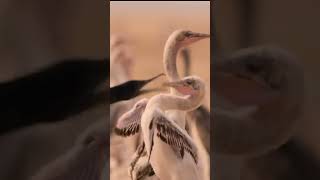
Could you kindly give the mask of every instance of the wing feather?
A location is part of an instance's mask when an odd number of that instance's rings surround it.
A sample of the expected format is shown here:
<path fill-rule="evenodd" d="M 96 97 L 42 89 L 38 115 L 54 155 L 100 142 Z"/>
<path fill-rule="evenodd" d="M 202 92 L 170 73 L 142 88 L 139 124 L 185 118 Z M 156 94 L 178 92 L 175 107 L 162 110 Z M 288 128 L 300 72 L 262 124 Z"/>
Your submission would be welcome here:
<path fill-rule="evenodd" d="M 191 138 L 185 133 L 183 133 L 182 129 L 174 122 L 168 119 L 163 115 L 160 113 L 156 116 L 155 121 L 156 128 L 157 132 L 157 137 L 158 137 L 164 142 L 171 146 L 173 149 L 177 149 L 176 148 L 180 150 L 180 154 L 183 159 L 184 155 L 184 151 L 187 151 L 193 158 L 196 164 L 198 159 L 197 154 L 197 150 L 195 144 L 193 143 Z"/>
<path fill-rule="evenodd" d="M 133 135 L 139 132 L 141 121 L 141 117 L 143 113 L 145 110 L 148 100 L 146 99 L 142 99 L 135 104 L 134 107 L 127 112 L 125 113 L 119 118 L 115 127 L 115 133 L 120 136 L 124 136 L 125 137 Z"/>

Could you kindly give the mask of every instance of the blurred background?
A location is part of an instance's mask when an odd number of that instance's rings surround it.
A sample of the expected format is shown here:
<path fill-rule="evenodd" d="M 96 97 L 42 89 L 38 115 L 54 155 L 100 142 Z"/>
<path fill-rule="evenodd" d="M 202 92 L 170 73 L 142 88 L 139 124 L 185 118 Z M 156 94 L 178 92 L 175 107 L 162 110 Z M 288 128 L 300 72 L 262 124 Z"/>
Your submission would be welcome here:
<path fill-rule="evenodd" d="M 67 57 L 81 56 L 102 58 L 106 56 L 107 36 L 106 28 L 108 21 L 106 8 L 101 1 L 79 0 L 53 1 L 30 0 L 32 1 L 14 1 L 0 0 L 0 81 L 12 79 L 17 76 L 20 76 L 41 67 Z"/>
<path fill-rule="evenodd" d="M 318 157 L 320 160 L 320 135 L 318 132 L 320 129 L 320 123 L 319 119 L 320 113 L 319 109 L 320 101 L 320 73 L 319 69 L 320 61 L 319 47 L 320 37 L 318 34 L 320 31 L 320 23 L 317 23 L 320 13 L 318 9 L 320 2 L 316 1 L 309 1 L 301 2 L 285 0 L 281 1 L 244 0 L 240 1 L 232 0 L 217 1 L 216 12 L 216 23 L 219 47 L 220 46 L 222 53 L 229 54 L 241 48 L 260 45 L 272 45 L 286 49 L 292 54 L 296 56 L 303 66 L 305 72 L 306 90 L 306 111 L 304 115 L 303 123 L 301 129 L 301 136 L 306 136 L 305 141 L 313 141 L 313 148 L 317 149 L 318 153 Z"/>
<path fill-rule="evenodd" d="M 157 74 L 163 72 L 163 62 L 162 64 L 164 46 L 167 39 L 172 32 L 178 29 L 188 29 L 197 32 L 210 33 L 210 1 L 172 1 L 174 2 L 158 1 L 155 2 L 151 1 L 137 1 L 133 2 L 129 1 L 110 1 L 110 31 L 111 35 L 120 34 L 128 39 L 134 58 L 135 63 L 133 67 L 132 78 L 137 79 L 145 79 Z M 210 93 L 209 95 L 210 79 L 210 40 L 203 40 L 190 46 L 191 54 L 191 74 L 198 75 L 205 81 L 208 88 L 206 104 L 209 105 Z M 183 66 L 181 66 L 181 56 L 179 56 L 178 63 L 178 70 L 181 74 L 183 71 Z"/>
<path fill-rule="evenodd" d="M 25 1 L 9 0 L 0 0 L 0 84 L 18 78 L 39 70 L 52 64 L 70 58 L 78 57 L 98 59 L 108 56 L 107 52 L 108 38 L 108 10 L 103 1 L 81 0 L 50 1 L 36 0 Z M 1 134 L 0 139 L 0 179 L 26 179 L 37 172 L 45 165 L 56 158 L 65 153 L 73 146 L 76 138 L 91 124 L 95 122 L 103 115 L 102 120 L 106 119 L 107 113 L 104 108 L 94 113 L 75 116 L 59 123 L 55 123 L 39 124 L 5 134 Z M 3 124 L 11 119 L 4 119 L 0 108 L 0 118 Z M 23 92 L 25 89 L 13 89 L 18 92 Z M 34 102 L 28 102 L 32 108 Z M 100 115 L 94 115 L 100 112 Z"/>
<path fill-rule="evenodd" d="M 303 1 L 296 1 L 284 0 L 280 1 L 274 0 L 265 1 L 261 0 L 224 0 L 222 1 L 217 1 L 215 9 L 216 28 L 218 40 L 218 54 L 223 55 L 227 55 L 241 48 L 260 45 L 271 45 L 286 49 L 292 54 L 296 56 L 303 66 L 305 73 L 306 107 L 304 115 L 297 132 L 295 135 L 305 144 L 302 146 L 308 150 L 307 156 L 314 160 L 319 162 L 320 158 L 320 132 L 320 123 L 319 119 L 320 113 L 319 109 L 320 101 L 320 73 L 319 69 L 320 65 L 319 44 L 320 38 L 319 34 L 320 30 L 320 23 L 318 23 L 320 15 L 319 7 L 320 2 L 311 0 Z M 270 167 L 264 166 L 265 170 L 269 172 L 271 171 Z"/>

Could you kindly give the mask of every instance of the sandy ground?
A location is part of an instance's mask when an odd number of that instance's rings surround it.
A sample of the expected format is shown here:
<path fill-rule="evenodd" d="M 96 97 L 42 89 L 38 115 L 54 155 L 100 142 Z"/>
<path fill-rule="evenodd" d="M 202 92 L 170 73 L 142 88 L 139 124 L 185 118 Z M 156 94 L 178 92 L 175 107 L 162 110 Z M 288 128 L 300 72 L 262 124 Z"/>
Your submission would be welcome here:
<path fill-rule="evenodd" d="M 176 29 L 187 29 L 198 32 L 210 33 L 210 7 L 209 2 L 183 2 L 179 4 L 179 2 L 164 3 L 158 2 L 157 3 L 151 2 L 141 3 L 143 2 L 118 2 L 112 1 L 110 8 L 110 33 L 123 35 L 129 40 L 132 52 L 135 58 L 135 63 L 132 76 L 133 79 L 145 79 L 157 74 L 163 72 L 162 56 L 165 43 L 169 35 Z M 210 100 L 210 39 L 204 40 L 190 46 L 191 54 L 191 74 L 199 76 L 206 82 L 207 90 L 204 104 L 208 107 Z M 126 147 L 124 141 L 131 141 L 117 137 L 111 136 L 110 163 L 111 172 L 110 176 L 111 180 L 122 179 L 130 179 L 127 174 L 127 168 L 133 152 L 131 149 Z M 159 80 L 149 85 L 149 87 L 155 87 L 166 80 L 164 77 Z M 178 71 L 182 73 L 181 61 L 181 57 L 178 58 Z"/>

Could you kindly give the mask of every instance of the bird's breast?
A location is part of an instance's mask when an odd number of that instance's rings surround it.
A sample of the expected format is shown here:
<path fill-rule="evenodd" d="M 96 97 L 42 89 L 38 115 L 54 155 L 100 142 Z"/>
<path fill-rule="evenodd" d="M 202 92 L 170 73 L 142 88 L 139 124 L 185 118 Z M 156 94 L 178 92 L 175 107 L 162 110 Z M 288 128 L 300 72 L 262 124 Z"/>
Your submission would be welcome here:
<path fill-rule="evenodd" d="M 182 179 L 187 180 L 198 180 L 199 178 L 199 173 L 197 168 L 199 168 L 195 165 L 194 161 L 191 156 L 187 153 L 185 153 L 184 158 L 178 157 L 170 146 L 162 141 L 158 138 L 157 138 L 155 134 L 154 141 L 154 147 L 153 145 L 152 155 L 150 159 L 150 162 L 155 172 L 155 173 L 159 179 L 174 180 Z"/>

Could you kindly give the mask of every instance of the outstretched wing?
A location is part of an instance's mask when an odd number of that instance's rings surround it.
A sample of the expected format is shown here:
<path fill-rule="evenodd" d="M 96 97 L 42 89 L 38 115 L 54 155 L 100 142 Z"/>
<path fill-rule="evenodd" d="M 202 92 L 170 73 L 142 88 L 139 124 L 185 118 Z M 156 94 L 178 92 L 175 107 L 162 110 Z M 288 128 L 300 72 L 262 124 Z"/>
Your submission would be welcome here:
<path fill-rule="evenodd" d="M 118 120 L 115 129 L 115 133 L 118 135 L 126 137 L 132 135 L 133 135 L 140 131 L 139 130 L 140 125 L 141 121 L 141 117 L 143 113 L 145 110 L 148 100 L 146 99 L 142 99 L 135 104 L 134 107 L 127 112 L 122 115 Z"/>
<path fill-rule="evenodd" d="M 160 113 L 158 113 L 158 114 L 154 119 L 154 124 L 156 125 L 157 135 L 162 141 L 168 144 L 174 149 L 178 149 L 180 150 L 180 154 L 183 159 L 184 155 L 185 150 L 190 153 L 196 164 L 198 159 L 197 154 L 197 150 L 195 145 L 192 140 L 187 133 L 183 133 L 185 132 L 174 122 L 170 120 Z"/>

